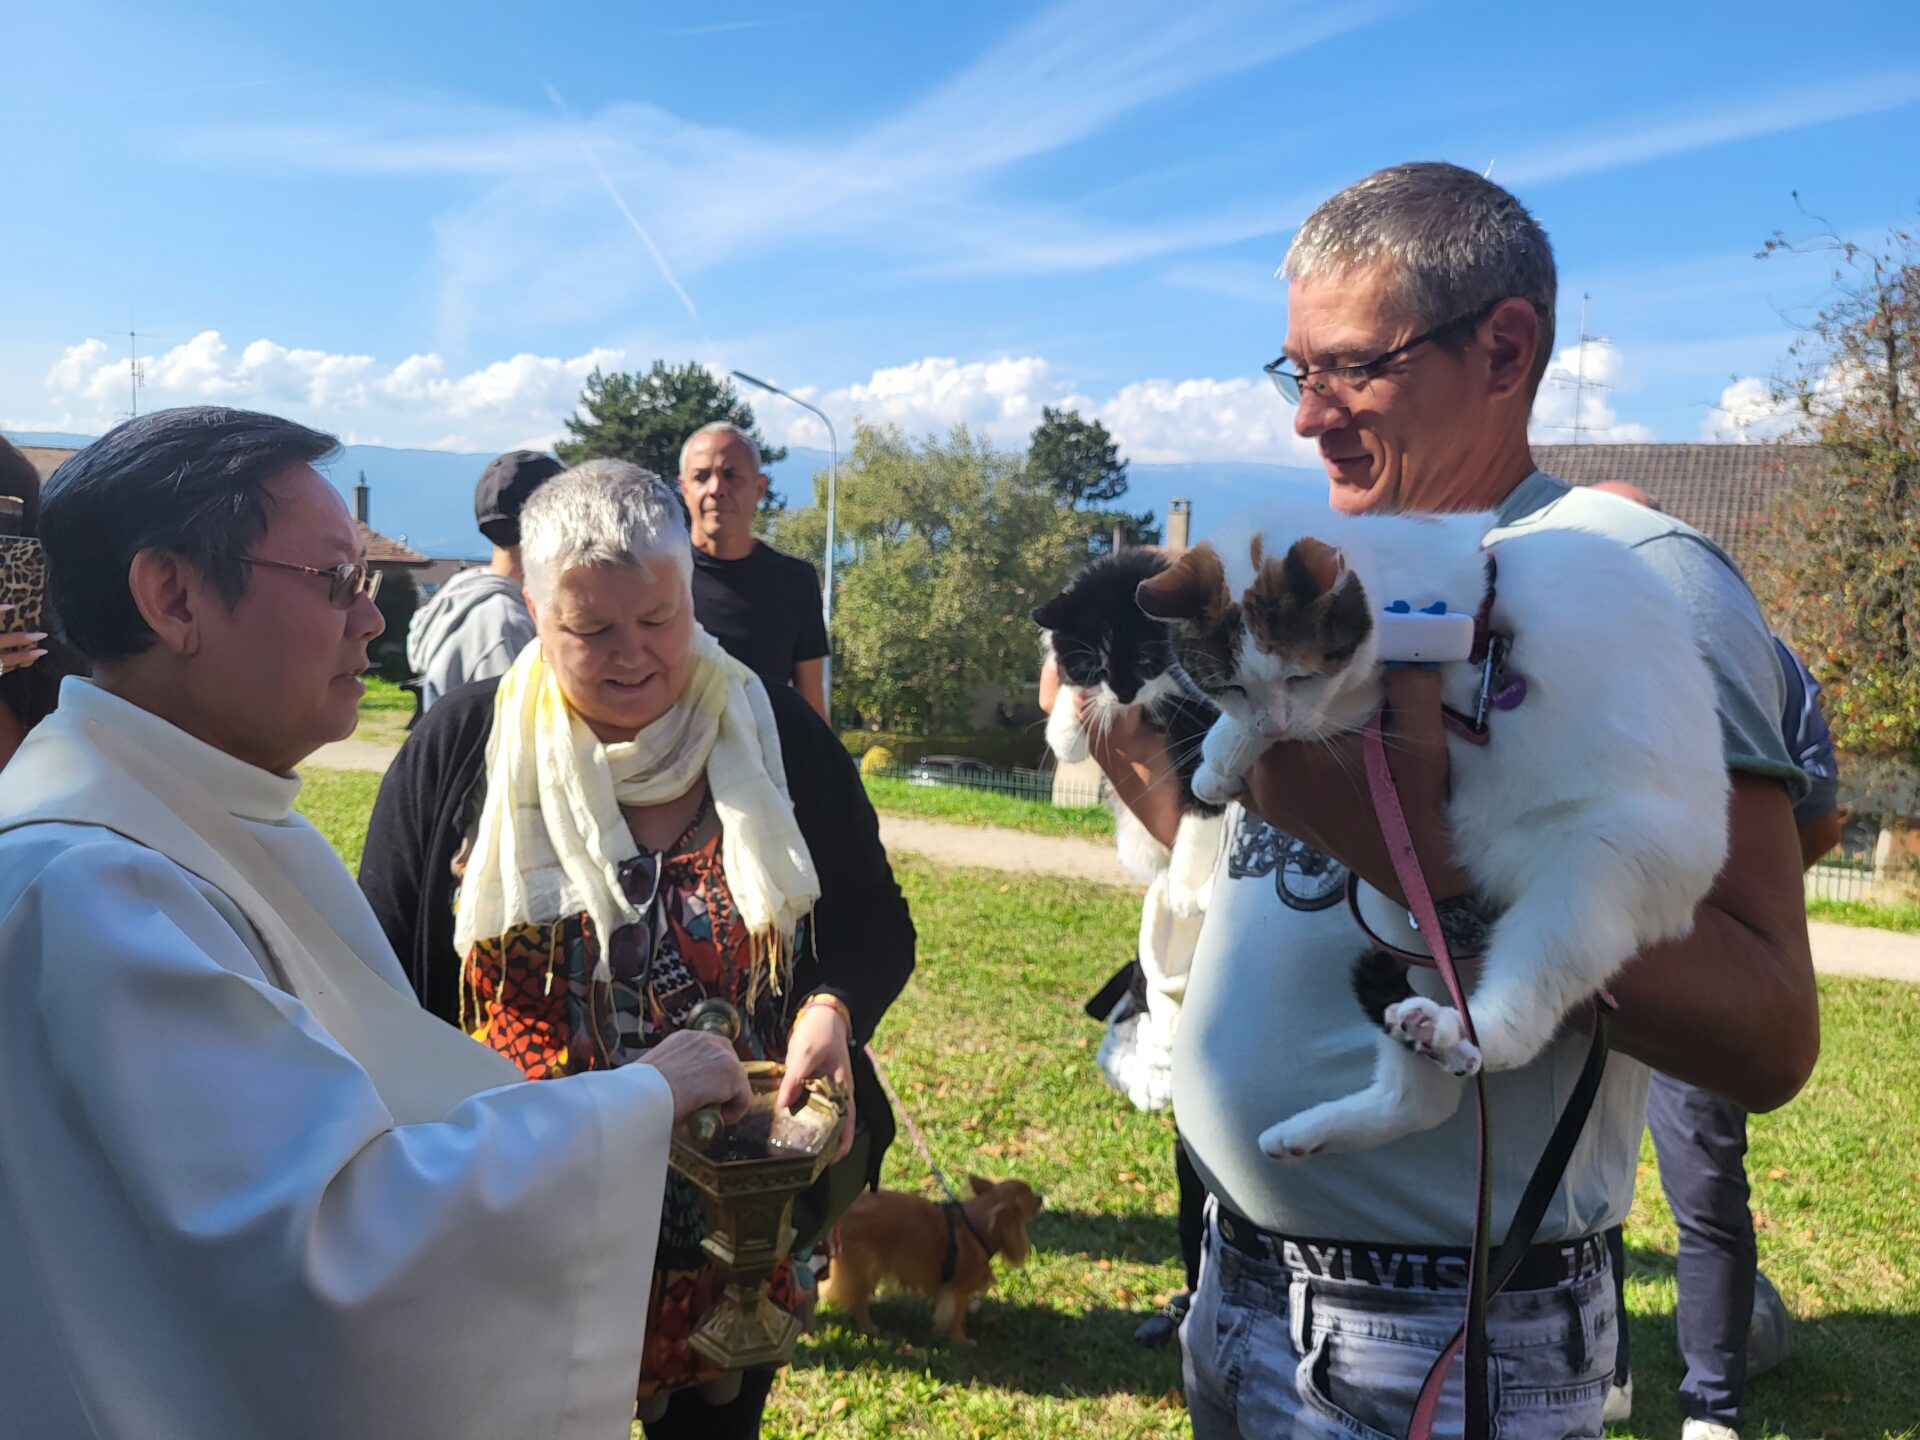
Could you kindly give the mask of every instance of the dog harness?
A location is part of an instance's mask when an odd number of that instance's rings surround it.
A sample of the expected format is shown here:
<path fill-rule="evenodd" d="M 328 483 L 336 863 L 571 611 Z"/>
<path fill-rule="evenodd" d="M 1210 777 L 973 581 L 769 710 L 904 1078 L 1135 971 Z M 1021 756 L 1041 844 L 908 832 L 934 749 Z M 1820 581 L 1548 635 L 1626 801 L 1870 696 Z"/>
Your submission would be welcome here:
<path fill-rule="evenodd" d="M 996 1251 L 974 1224 L 961 1202 L 956 1200 L 940 1204 L 946 1226 L 946 1245 L 941 1268 L 940 1283 L 944 1285 L 951 1282 L 957 1272 L 958 1254 L 958 1229 L 955 1218 L 982 1247 L 990 1260 Z"/>

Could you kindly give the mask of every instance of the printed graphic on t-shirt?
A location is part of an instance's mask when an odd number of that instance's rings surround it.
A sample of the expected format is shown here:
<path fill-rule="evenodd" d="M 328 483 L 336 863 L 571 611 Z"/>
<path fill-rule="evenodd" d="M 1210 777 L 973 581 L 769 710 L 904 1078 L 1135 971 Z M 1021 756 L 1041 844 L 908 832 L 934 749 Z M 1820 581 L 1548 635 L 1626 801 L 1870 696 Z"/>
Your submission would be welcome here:
<path fill-rule="evenodd" d="M 1344 894 L 1349 870 L 1334 858 L 1317 852 L 1295 837 L 1280 832 L 1250 812 L 1241 811 L 1228 858 L 1228 876 L 1235 880 L 1273 875 L 1277 897 L 1290 908 L 1301 911 L 1322 911 L 1339 902 Z"/>

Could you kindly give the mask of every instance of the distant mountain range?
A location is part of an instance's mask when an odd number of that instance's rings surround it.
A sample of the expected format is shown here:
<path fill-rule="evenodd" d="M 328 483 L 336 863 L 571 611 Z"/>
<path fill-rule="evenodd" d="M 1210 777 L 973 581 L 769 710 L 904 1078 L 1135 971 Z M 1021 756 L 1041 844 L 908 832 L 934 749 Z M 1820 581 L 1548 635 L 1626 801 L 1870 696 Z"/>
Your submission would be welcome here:
<path fill-rule="evenodd" d="M 370 488 L 370 524 L 379 531 L 433 557 L 484 558 L 488 547 L 472 526 L 472 488 L 492 454 L 348 445 L 324 469 L 345 497 L 363 472 Z M 1169 499 L 1186 498 L 1193 503 L 1193 538 L 1200 538 L 1224 517 L 1273 494 L 1277 487 L 1305 484 L 1324 488 L 1322 473 L 1295 467 L 1237 462 L 1197 462 L 1181 464 L 1131 464 L 1129 491 L 1116 505 L 1135 512 L 1150 511 L 1164 523 Z M 828 452 L 796 447 L 768 471 L 774 487 L 792 504 L 810 495 L 812 476 L 828 469 Z M 9 437 L 19 444 L 81 448 L 97 437 L 51 432 L 10 432 Z"/>

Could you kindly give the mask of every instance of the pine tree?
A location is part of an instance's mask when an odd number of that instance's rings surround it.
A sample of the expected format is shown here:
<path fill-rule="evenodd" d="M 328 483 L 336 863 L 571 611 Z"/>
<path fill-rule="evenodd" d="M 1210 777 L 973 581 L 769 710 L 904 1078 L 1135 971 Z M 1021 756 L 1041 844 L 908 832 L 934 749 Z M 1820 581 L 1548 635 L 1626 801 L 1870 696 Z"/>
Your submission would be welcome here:
<path fill-rule="evenodd" d="M 1043 407 L 1042 422 L 1031 435 L 1027 457 L 1028 474 L 1082 514 L 1087 524 L 1087 548 L 1092 555 L 1106 553 L 1111 547 L 1113 530 L 1118 526 L 1130 544 L 1158 544 L 1161 532 L 1150 513 L 1137 514 L 1104 506 L 1125 494 L 1128 488 L 1128 462 L 1119 457 L 1118 447 L 1102 422 L 1088 422 L 1074 410 Z"/>
<path fill-rule="evenodd" d="M 704 424 L 727 420 L 754 437 L 763 467 L 785 459 L 787 450 L 769 446 L 756 429 L 754 413 L 730 381 L 693 362 L 673 367 L 657 359 L 648 373 L 603 373 L 597 369 L 589 376 L 579 405 L 586 417 L 568 416 L 566 423 L 574 438 L 556 445 L 556 455 L 570 466 L 595 457 L 627 460 L 673 480 L 677 479 L 680 451 L 686 439 Z M 777 499 L 769 488 L 766 506 L 777 509 Z"/>

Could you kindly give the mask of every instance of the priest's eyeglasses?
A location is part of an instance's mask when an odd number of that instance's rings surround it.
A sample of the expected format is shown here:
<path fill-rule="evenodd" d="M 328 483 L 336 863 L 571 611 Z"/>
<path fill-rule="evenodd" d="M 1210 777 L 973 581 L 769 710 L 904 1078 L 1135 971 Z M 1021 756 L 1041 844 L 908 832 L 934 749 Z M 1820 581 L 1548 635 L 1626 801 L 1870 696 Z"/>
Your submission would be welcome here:
<path fill-rule="evenodd" d="M 1349 394 L 1363 391 L 1368 383 L 1381 376 L 1390 362 L 1423 345 L 1477 325 L 1493 307 L 1489 305 L 1469 314 L 1460 315 L 1438 325 L 1402 344 L 1362 362 L 1312 371 L 1297 372 L 1286 368 L 1289 357 L 1282 355 L 1264 366 L 1263 371 L 1278 392 L 1289 404 L 1298 405 L 1305 389 L 1322 398 L 1330 398 L 1336 391 Z"/>
<path fill-rule="evenodd" d="M 329 601 L 336 609 L 349 609 L 362 594 L 370 600 L 376 600 L 383 574 L 361 563 L 346 562 L 330 567 L 314 567 L 244 555 L 235 557 L 244 563 L 323 577 L 329 581 Z"/>

